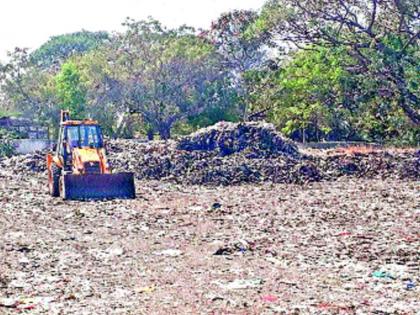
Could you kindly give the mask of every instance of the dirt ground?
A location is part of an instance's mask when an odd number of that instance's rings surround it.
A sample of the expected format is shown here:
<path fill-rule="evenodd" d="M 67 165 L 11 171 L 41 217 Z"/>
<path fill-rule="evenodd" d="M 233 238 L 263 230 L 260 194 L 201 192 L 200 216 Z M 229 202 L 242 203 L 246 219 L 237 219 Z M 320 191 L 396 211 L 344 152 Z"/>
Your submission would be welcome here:
<path fill-rule="evenodd" d="M 314 183 L 306 186 L 278 184 L 247 185 L 224 187 L 182 186 L 159 182 L 136 182 L 138 199 L 128 201 L 66 202 L 48 197 L 44 174 L 18 175 L 0 168 L 0 314 L 282 314 L 415 314 L 419 309 L 420 183 L 411 181 L 343 179 L 335 182 Z"/>

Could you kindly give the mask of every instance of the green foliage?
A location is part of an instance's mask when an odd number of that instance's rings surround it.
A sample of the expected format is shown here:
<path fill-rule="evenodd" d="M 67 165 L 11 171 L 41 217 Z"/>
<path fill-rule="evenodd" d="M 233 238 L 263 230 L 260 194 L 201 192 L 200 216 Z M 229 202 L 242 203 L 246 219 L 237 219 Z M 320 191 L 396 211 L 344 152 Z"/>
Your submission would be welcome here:
<path fill-rule="evenodd" d="M 85 31 L 53 37 L 32 54 L 25 49 L 17 49 L 10 54 L 8 63 L 0 64 L 0 111 L 15 112 L 53 127 L 57 127 L 59 109 L 68 108 L 74 118 L 95 117 L 101 124 L 106 134 L 113 137 L 159 134 L 164 140 L 172 134 L 184 134 L 222 120 L 235 121 L 245 118 L 250 111 L 253 118 L 265 115 L 290 137 L 299 141 L 342 140 L 360 140 L 418 145 L 420 137 L 420 94 L 418 24 L 414 19 L 417 7 L 414 0 L 391 1 L 269 0 L 260 12 L 237 10 L 223 14 L 212 24 L 209 30 L 198 33 L 193 29 L 185 26 L 175 29 L 168 29 L 155 20 L 140 21 L 126 20 L 125 31 L 113 37 L 104 32 L 93 33 Z M 273 60 L 266 60 L 270 54 Z"/>
<path fill-rule="evenodd" d="M 225 108 L 216 106 L 208 109 L 199 115 L 189 117 L 188 123 L 193 129 L 197 129 L 209 126 L 221 121 L 239 122 L 239 111 L 237 107 L 233 106 L 229 108 Z"/>
<path fill-rule="evenodd" d="M 170 137 L 171 129 L 177 122 L 184 121 L 192 115 L 198 115 L 210 107 L 225 102 L 226 91 L 229 87 L 220 57 L 213 46 L 209 44 L 206 40 L 195 35 L 193 29 L 185 27 L 177 29 L 166 29 L 159 22 L 152 20 L 135 22 L 128 19 L 126 33 L 121 36 L 115 44 L 118 49 L 109 51 L 108 60 L 112 60 L 112 80 L 119 82 L 114 84 L 120 98 L 117 102 L 131 113 L 135 113 L 140 115 L 144 124 L 148 126 L 150 132 L 158 132 L 163 140 Z"/>
<path fill-rule="evenodd" d="M 31 61 L 35 64 L 45 68 L 55 65 L 59 65 L 70 57 L 76 54 L 83 54 L 96 49 L 111 39 L 107 32 L 94 32 L 82 31 L 74 33 L 61 35 L 53 37 L 31 54 Z"/>
<path fill-rule="evenodd" d="M 20 138 L 18 134 L 2 128 L 0 128 L 0 157 L 7 157 L 12 156 L 15 152 L 15 150 L 13 144 L 11 140 Z"/>
<path fill-rule="evenodd" d="M 258 19 L 244 32 L 248 38 L 267 37 L 266 44 L 276 47 L 281 54 L 285 52 L 294 59 L 281 71 L 266 76 L 253 96 L 252 106 L 265 108 L 260 104 L 269 97 L 272 106 L 271 117 L 286 132 L 292 136 L 299 128 L 307 130 L 307 137 L 314 139 L 313 134 L 321 134 L 321 137 L 345 139 L 352 138 L 383 142 L 410 141 L 417 144 L 420 125 L 420 78 L 418 71 L 420 65 L 418 24 L 416 18 L 418 11 L 418 1 L 412 0 L 390 2 L 384 1 L 280 0 L 269 0 L 263 8 Z M 317 53 L 306 52 L 305 50 L 315 48 L 318 52 L 330 54 L 325 60 Z M 274 87 L 267 83 L 269 76 L 276 77 Z M 338 58 L 331 58 L 338 53 Z M 296 55 L 293 51 L 301 51 Z"/>
<path fill-rule="evenodd" d="M 7 104 L 4 108 L 9 112 L 15 112 L 22 116 L 27 117 L 36 118 L 39 122 L 48 124 L 54 126 L 58 117 L 55 94 L 55 86 L 52 73 L 48 71 L 42 71 L 31 63 L 27 49 L 16 48 L 12 53 L 9 53 L 9 61 L 5 64 L 0 64 L 0 97 L 4 98 L 4 103 Z"/>
<path fill-rule="evenodd" d="M 348 74 L 339 64 L 339 60 L 343 59 L 346 55 L 339 51 L 334 51 L 320 48 L 319 50 L 302 51 L 295 54 L 292 60 L 286 63 L 284 67 L 273 73 L 269 71 L 264 73 L 258 72 L 248 73 L 247 77 L 249 84 L 255 87 L 251 104 L 253 111 L 269 106 L 271 110 L 268 117 L 287 135 L 297 137 L 301 139 L 318 140 L 344 137 L 350 132 L 341 127 L 347 125 L 336 121 L 346 119 L 349 114 L 348 109 L 343 106 L 343 99 L 346 92 L 344 82 Z"/>
<path fill-rule="evenodd" d="M 7 109 L 2 109 L 1 106 L 2 106 L 0 103 L 0 117 L 12 117 L 10 116 L 16 117 L 20 115 L 20 113 L 16 111 L 12 111 Z"/>
<path fill-rule="evenodd" d="M 273 112 L 274 119 L 279 122 L 283 132 L 290 135 L 297 130 L 302 130 L 317 140 L 327 137 L 333 129 L 334 112 L 339 102 L 336 102 L 342 92 L 340 82 L 346 74 L 338 64 L 339 54 L 335 54 L 323 49 L 319 51 L 308 53 L 304 52 L 298 53 L 291 63 L 286 66 L 281 72 L 278 83 L 280 103 Z"/>
<path fill-rule="evenodd" d="M 0 140 L 5 140 L 20 139 L 21 137 L 21 136 L 18 132 L 12 131 L 2 128 L 0 128 Z"/>
<path fill-rule="evenodd" d="M 0 157 L 8 157 L 12 156 L 15 152 L 15 150 L 12 144 L 8 141 L 4 140 L 0 140 Z"/>
<path fill-rule="evenodd" d="M 268 109 L 268 119 L 274 123 L 286 134 L 297 140 L 319 141 L 324 140 L 360 140 L 380 142 L 400 142 L 416 144 L 419 130 L 413 126 L 399 106 L 393 94 L 381 93 L 384 84 L 365 76 L 361 73 L 356 75 L 347 70 L 346 65 L 352 65 L 353 59 L 346 50 L 335 49 L 312 46 L 305 50 L 297 52 L 290 61 L 284 63 L 283 67 L 275 71 L 251 72 L 247 73 L 248 84 L 254 86 L 250 106 L 253 111 Z"/>
<path fill-rule="evenodd" d="M 112 137 L 118 136 L 122 136 L 121 131 L 118 127 L 118 122 L 124 110 L 121 106 L 121 101 L 122 85 L 118 69 L 108 62 L 108 58 L 112 54 L 112 50 L 104 47 L 90 52 L 74 59 L 87 92 L 86 95 L 86 112 L 100 122 L 104 134 L 108 135 Z"/>
<path fill-rule="evenodd" d="M 65 109 L 70 111 L 71 117 L 80 119 L 84 118 L 85 114 L 86 96 L 87 91 L 81 76 L 81 73 L 75 62 L 69 61 L 62 65 L 61 70 L 55 78 L 55 85 L 57 97 L 60 103 L 61 109 Z"/>

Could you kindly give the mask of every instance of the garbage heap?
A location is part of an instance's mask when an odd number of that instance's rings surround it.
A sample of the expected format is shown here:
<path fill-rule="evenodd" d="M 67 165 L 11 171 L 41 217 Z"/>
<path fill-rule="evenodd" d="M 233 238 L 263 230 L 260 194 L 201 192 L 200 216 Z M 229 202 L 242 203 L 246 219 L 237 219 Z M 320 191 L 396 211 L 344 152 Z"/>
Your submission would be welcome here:
<path fill-rule="evenodd" d="M 258 122 L 246 123 L 227 123 L 223 122 L 202 130 L 176 141 L 156 141 L 150 142 L 119 139 L 108 142 L 108 156 L 115 171 L 133 171 L 139 180 L 167 180 L 178 183 L 191 184 L 231 185 L 245 183 L 271 182 L 276 183 L 304 183 L 325 180 L 334 180 L 343 176 L 366 178 L 391 178 L 420 180 L 420 150 L 376 150 L 372 152 L 361 153 L 326 151 L 319 151 L 303 154 L 296 144 L 277 133 L 271 124 Z M 31 172 L 45 172 L 45 152 L 0 159 L 0 169 L 12 169 L 18 173 Z"/>
<path fill-rule="evenodd" d="M 178 141 L 161 142 L 157 141 L 147 143 L 130 140 L 117 140 L 110 142 L 110 159 L 116 169 L 120 171 L 129 170 L 135 172 L 138 179 L 163 179 L 186 184 L 201 184 L 228 185 L 244 183 L 254 183 L 267 181 L 275 183 L 304 183 L 323 180 L 333 180 L 343 176 L 371 178 L 377 177 L 388 178 L 420 179 L 420 157 L 418 151 L 400 152 L 380 151 L 364 154 L 325 153 L 313 155 L 301 153 L 296 144 L 286 139 L 276 131 L 273 125 L 259 122 L 245 123 L 227 123 L 223 122 L 201 130 Z"/>
<path fill-rule="evenodd" d="M 143 143 L 125 140 L 114 140 L 110 146 L 110 158 L 115 168 L 119 170 L 130 170 L 135 172 L 138 179 L 168 179 L 179 183 L 192 184 L 218 184 L 223 185 L 265 181 L 282 182 L 298 182 L 308 180 L 320 180 L 319 176 L 316 172 L 316 168 L 306 164 L 303 167 L 300 163 L 300 155 L 297 146 L 277 133 L 272 125 L 261 123 L 219 123 L 213 126 L 199 131 L 178 141 Z"/>
<path fill-rule="evenodd" d="M 210 151 L 215 152 L 221 156 L 226 156 L 241 152 L 248 158 L 253 159 L 280 156 L 287 156 L 299 158 L 300 156 L 297 146 L 291 141 L 285 138 L 277 132 L 272 124 L 259 122 L 239 123 L 220 122 L 213 126 L 202 129 L 191 135 L 183 138 L 179 141 L 177 148 L 181 150 L 192 151 Z"/>
<path fill-rule="evenodd" d="M 32 154 L 20 155 L 15 155 L 9 158 L 4 157 L 0 157 L 0 169 L 13 170 L 17 174 L 26 174 L 28 171 L 31 172 L 41 173 L 46 171 L 46 152 L 36 152 Z"/>

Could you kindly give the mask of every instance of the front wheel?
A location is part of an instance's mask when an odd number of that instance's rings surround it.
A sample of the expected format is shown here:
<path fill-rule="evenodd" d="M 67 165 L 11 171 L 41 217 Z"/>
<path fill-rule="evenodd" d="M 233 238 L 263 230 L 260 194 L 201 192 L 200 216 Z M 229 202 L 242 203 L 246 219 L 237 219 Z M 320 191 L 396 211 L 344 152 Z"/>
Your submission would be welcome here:
<path fill-rule="evenodd" d="M 60 189 L 59 185 L 61 173 L 61 170 L 57 165 L 53 164 L 51 166 L 49 182 L 49 187 L 50 195 L 53 197 L 59 197 L 60 195 Z"/>

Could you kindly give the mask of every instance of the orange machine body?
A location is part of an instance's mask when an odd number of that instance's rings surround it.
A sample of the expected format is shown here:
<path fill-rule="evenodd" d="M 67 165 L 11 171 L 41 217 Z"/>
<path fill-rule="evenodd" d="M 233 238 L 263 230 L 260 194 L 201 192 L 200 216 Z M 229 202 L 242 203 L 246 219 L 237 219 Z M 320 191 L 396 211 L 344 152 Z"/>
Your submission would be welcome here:
<path fill-rule="evenodd" d="M 61 117 L 60 131 L 55 152 L 48 154 L 46 159 L 48 172 L 49 187 L 51 195 L 56 197 L 61 195 L 66 199 L 81 199 L 122 198 L 135 198 L 134 176 L 133 173 L 122 173 L 112 174 L 106 155 L 101 129 L 97 121 L 89 119 L 81 120 L 71 120 L 68 111 L 62 111 Z"/>

